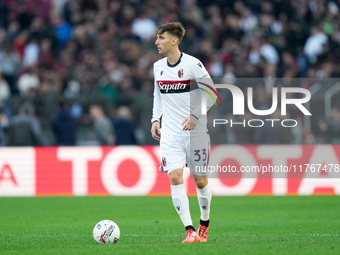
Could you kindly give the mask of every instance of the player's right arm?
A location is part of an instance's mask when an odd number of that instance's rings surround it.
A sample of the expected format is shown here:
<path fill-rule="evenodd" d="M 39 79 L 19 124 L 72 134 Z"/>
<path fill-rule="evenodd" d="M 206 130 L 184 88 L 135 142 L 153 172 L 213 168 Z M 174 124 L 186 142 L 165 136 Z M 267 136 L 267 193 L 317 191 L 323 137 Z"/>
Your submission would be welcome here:
<path fill-rule="evenodd" d="M 160 140 L 160 119 L 162 115 L 162 103 L 160 90 L 157 82 L 155 78 L 154 85 L 154 92 L 153 109 L 153 113 L 151 121 L 152 122 L 151 133 L 153 138 L 158 141 Z M 154 76 L 155 74 L 155 67 L 154 69 Z"/>
<path fill-rule="evenodd" d="M 155 140 L 160 141 L 160 123 L 157 121 L 152 123 L 151 132 L 152 136 Z"/>

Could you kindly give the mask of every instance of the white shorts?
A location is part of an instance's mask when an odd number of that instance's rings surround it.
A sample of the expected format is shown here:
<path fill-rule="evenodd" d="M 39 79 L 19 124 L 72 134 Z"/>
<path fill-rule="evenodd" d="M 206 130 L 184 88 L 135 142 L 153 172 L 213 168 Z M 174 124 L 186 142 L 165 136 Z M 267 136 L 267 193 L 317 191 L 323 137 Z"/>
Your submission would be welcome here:
<path fill-rule="evenodd" d="M 205 134 L 202 136 L 193 137 L 187 136 L 182 136 L 166 135 L 162 134 L 160 142 L 161 160 L 162 158 L 161 165 L 162 170 L 169 173 L 173 170 L 183 168 L 187 165 L 189 167 L 191 172 L 196 175 L 206 175 L 206 172 L 200 171 L 208 165 L 209 158 L 210 152 L 210 139 L 209 134 Z"/>

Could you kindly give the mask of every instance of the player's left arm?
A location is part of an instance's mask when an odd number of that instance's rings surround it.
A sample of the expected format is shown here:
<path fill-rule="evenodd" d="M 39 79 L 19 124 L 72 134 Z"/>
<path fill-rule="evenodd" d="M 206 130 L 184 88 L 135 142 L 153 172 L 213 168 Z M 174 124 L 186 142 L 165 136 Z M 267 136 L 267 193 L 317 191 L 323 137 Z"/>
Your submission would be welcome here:
<path fill-rule="evenodd" d="M 208 91 L 215 90 L 216 92 L 215 86 L 208 72 L 200 61 L 197 60 L 191 67 L 191 73 L 193 77 L 199 77 L 194 79 L 198 86 L 198 91 L 196 101 L 197 101 L 196 106 L 188 117 L 184 120 L 182 124 L 183 125 L 183 130 L 190 130 L 194 129 L 199 119 L 202 115 L 201 104 L 202 93 L 207 93 L 204 91 Z M 207 112 L 215 102 L 217 97 L 215 93 L 210 93 L 213 97 L 207 95 Z M 195 99 L 196 98 L 192 98 L 190 103 L 194 103 Z"/>
<path fill-rule="evenodd" d="M 197 100 L 196 107 L 191 113 L 197 117 L 199 119 L 202 115 L 202 103 L 201 101 L 203 97 L 202 98 L 203 93 L 206 97 L 206 111 L 210 111 L 209 110 L 215 103 L 217 99 L 217 92 L 215 86 L 215 85 L 208 72 L 204 66 L 199 60 L 197 64 L 192 66 L 192 72 L 196 82 L 198 86 L 197 95 L 196 93 L 197 98 L 193 98 L 190 103 L 194 103 L 196 99 Z"/>
<path fill-rule="evenodd" d="M 187 131 L 192 130 L 194 129 L 198 121 L 198 118 L 191 114 L 192 115 L 190 115 L 183 121 L 182 125 L 184 125 L 183 128 L 183 130 Z"/>

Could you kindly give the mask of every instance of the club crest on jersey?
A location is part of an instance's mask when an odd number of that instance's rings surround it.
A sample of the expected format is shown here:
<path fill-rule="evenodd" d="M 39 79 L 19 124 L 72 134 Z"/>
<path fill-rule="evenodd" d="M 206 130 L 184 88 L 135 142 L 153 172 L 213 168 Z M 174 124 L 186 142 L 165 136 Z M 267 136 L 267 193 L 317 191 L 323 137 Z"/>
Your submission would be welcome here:
<path fill-rule="evenodd" d="M 183 68 L 179 69 L 178 73 L 178 77 L 181 78 L 183 77 L 184 73 L 183 74 L 183 69 L 181 69 Z"/>
<path fill-rule="evenodd" d="M 164 167 L 167 165 L 166 158 L 164 156 L 162 159 L 162 163 Z"/>

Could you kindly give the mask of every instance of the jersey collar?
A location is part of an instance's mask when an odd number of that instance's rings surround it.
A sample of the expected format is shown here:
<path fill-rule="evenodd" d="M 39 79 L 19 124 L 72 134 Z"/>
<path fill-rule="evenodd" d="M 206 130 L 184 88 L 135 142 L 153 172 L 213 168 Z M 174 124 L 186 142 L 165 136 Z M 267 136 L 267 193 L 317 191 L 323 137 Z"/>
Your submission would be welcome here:
<path fill-rule="evenodd" d="M 167 61 L 167 66 L 172 67 L 174 67 L 178 65 L 181 61 L 181 59 L 183 55 L 182 51 L 181 53 L 181 56 L 180 57 L 176 63 L 172 65 Z"/>

